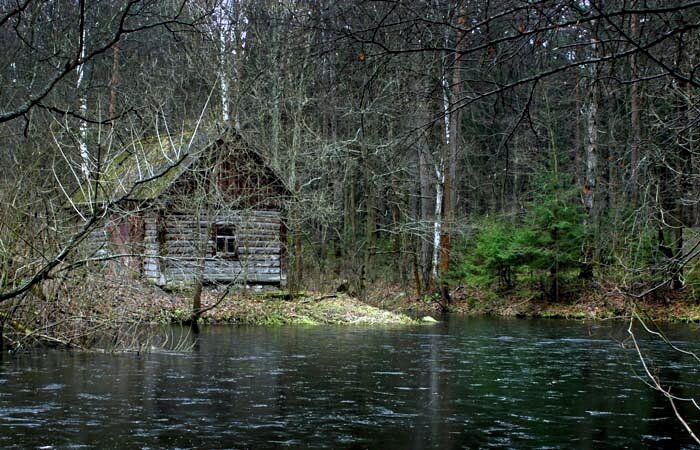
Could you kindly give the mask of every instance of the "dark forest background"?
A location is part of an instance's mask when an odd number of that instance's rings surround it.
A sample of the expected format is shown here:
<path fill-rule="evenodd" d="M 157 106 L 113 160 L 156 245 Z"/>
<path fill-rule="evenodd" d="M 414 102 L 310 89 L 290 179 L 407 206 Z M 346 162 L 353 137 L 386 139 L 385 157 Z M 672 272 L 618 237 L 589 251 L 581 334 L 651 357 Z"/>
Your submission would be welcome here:
<path fill-rule="evenodd" d="M 447 303 L 451 287 L 463 284 L 536 291 L 552 299 L 565 298 L 595 283 L 607 283 L 636 296 L 656 289 L 694 289 L 700 282 L 693 265 L 698 253 L 700 174 L 698 89 L 700 2 L 655 0 L 352 1 L 172 0 L 164 1 L 1 0 L 0 5 L 0 167 L 0 288 L 3 300 L 23 294 L 69 260 L 78 234 L 67 233 L 64 224 L 76 218 L 65 202 L 84 179 L 99 184 L 100 168 L 130 142 L 159 134 L 176 134 L 201 126 L 214 130 L 231 127 L 281 175 L 295 196 L 288 206 L 290 278 L 303 287 L 330 286 L 342 278 L 360 295 L 373 281 L 388 280 Z M 106 213 L 95 205 L 94 216 Z"/>

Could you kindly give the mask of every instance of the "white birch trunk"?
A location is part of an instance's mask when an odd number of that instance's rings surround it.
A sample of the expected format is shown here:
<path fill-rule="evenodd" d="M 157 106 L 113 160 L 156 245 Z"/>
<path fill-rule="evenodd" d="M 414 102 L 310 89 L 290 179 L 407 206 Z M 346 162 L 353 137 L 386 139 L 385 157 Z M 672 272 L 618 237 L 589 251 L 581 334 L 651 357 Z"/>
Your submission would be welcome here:
<path fill-rule="evenodd" d="M 222 121 L 227 123 L 233 121 L 236 131 L 241 129 L 239 110 L 235 107 L 236 99 L 240 94 L 237 84 L 239 77 L 243 54 L 245 50 L 247 34 L 246 27 L 248 20 L 245 15 L 243 2 L 237 2 L 229 0 L 223 0 L 216 8 L 213 15 L 214 21 L 210 33 L 213 38 L 218 42 L 218 63 L 219 93 L 221 101 L 221 115 Z"/>
<path fill-rule="evenodd" d="M 87 143 L 87 137 L 88 129 L 86 121 L 82 120 L 79 126 L 79 147 L 81 159 L 81 171 L 84 178 L 88 179 L 91 173 L 92 166 L 89 149 Z M 84 64 L 80 64 L 77 68 L 77 76 L 76 89 L 79 92 L 83 86 L 85 75 L 85 68 Z M 81 117 L 86 117 L 88 108 L 87 101 L 87 97 L 85 93 L 81 93 L 79 101 L 79 112 Z M 82 33 L 81 42 L 80 55 L 81 61 L 84 60 L 86 53 L 86 47 L 87 31 L 84 29 Z"/>
<path fill-rule="evenodd" d="M 221 104 L 221 117 L 223 122 L 228 123 L 230 120 L 230 88 L 228 72 L 228 57 L 227 53 L 230 48 L 231 36 L 231 22 L 228 15 L 227 9 L 229 9 L 229 2 L 225 1 L 218 5 L 214 13 L 214 17 L 216 21 L 215 28 L 212 32 L 213 36 L 218 40 L 218 63 L 219 61 L 218 73 Z"/>
<path fill-rule="evenodd" d="M 443 222 L 442 214 L 445 176 L 444 158 L 440 158 L 439 162 L 435 166 L 436 181 L 435 186 L 435 204 L 433 230 L 433 249 L 431 264 L 431 275 L 434 281 L 439 277 L 439 266 L 441 247 L 441 241 Z M 441 81 L 443 92 L 443 112 L 445 129 L 444 134 L 445 143 L 449 148 L 450 138 L 450 120 L 451 122 L 449 91 L 450 87 L 445 73 L 442 74 Z"/>
<path fill-rule="evenodd" d="M 450 143 L 451 127 L 450 129 L 451 117 L 450 102 L 449 95 L 450 87 L 447 76 L 444 72 L 442 76 L 443 98 L 443 110 L 445 130 L 445 144 L 449 147 Z"/>
<path fill-rule="evenodd" d="M 220 91 L 222 110 L 222 120 L 227 123 L 230 121 L 230 91 L 228 78 L 226 68 L 226 60 L 227 40 L 225 26 L 223 22 L 219 34 L 219 69 Z"/>
<path fill-rule="evenodd" d="M 431 273 L 434 280 L 436 280 L 439 275 L 438 269 L 441 245 L 442 222 L 441 218 L 443 198 L 444 168 L 444 161 L 441 160 L 435 168 L 436 176 L 436 182 L 435 187 L 436 195 L 433 234 L 433 251 L 431 269 Z"/>

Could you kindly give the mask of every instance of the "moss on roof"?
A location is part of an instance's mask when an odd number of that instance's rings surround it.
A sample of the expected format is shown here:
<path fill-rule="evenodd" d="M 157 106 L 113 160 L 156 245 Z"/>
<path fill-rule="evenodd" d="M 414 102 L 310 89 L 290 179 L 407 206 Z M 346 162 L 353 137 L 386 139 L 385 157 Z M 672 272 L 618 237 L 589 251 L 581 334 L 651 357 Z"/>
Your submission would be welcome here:
<path fill-rule="evenodd" d="M 267 164 L 263 156 L 243 143 L 241 136 L 231 129 L 223 132 L 208 133 L 204 131 L 191 131 L 178 134 L 159 135 L 147 138 L 133 140 L 120 152 L 104 164 L 104 168 L 89 182 L 83 182 L 70 198 L 75 205 L 84 205 L 92 203 L 111 203 L 127 200 L 143 201 L 154 200 L 166 191 L 181 176 L 193 167 L 198 160 L 216 147 L 228 143 L 236 143 L 236 151 L 260 166 L 260 170 L 269 175 L 286 195 L 291 195 L 291 191 L 276 171 Z"/>
<path fill-rule="evenodd" d="M 158 197 L 194 163 L 210 147 L 214 140 L 208 138 L 204 132 L 185 132 L 178 135 L 161 135 L 133 141 L 126 146 L 124 150 L 105 163 L 104 169 L 97 173 L 90 183 L 82 183 L 71 198 L 75 204 L 84 204 L 93 202 L 102 203 L 124 200 L 149 200 Z"/>

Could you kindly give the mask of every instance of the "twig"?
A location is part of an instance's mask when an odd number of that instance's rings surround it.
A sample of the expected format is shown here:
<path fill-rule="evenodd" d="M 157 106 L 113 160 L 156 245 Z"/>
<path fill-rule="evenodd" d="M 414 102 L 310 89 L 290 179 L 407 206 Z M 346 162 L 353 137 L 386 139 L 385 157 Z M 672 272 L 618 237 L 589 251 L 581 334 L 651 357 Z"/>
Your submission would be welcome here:
<path fill-rule="evenodd" d="M 696 408 L 700 409 L 694 398 L 681 398 L 671 394 L 670 390 L 663 387 L 658 377 L 654 376 L 649 369 L 647 362 L 639 345 L 633 330 L 633 325 L 636 318 L 645 329 L 655 335 L 662 336 L 660 333 L 655 333 L 649 329 L 636 311 L 633 305 L 628 328 L 628 334 L 629 334 L 644 370 L 648 378 L 651 382 L 647 384 L 652 388 L 656 390 L 666 397 L 669 401 L 676 417 L 696 443 L 700 444 L 700 441 L 678 410 L 674 400 L 686 401 L 692 403 Z M 674 349 L 678 347 L 672 346 Z M 663 336 L 662 339 L 666 340 Z"/>

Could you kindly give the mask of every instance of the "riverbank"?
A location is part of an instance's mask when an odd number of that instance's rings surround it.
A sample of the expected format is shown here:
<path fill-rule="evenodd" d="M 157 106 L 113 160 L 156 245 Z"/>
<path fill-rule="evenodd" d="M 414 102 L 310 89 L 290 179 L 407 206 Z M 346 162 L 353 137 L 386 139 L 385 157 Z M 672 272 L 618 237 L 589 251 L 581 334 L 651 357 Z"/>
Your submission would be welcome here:
<path fill-rule="evenodd" d="M 34 290 L 23 299 L 4 303 L 0 312 L 5 344 L 14 349 L 46 344 L 88 349 L 105 336 L 112 336 L 115 343 L 136 332 L 142 325 L 182 323 L 192 320 L 192 298 L 188 292 L 166 292 L 154 286 L 124 278 L 91 275 Z M 441 304 L 428 297 L 420 298 L 395 284 L 375 283 L 366 293 L 366 302 L 346 293 L 330 292 L 305 292 L 291 300 L 285 291 L 264 292 L 205 289 L 202 296 L 201 323 L 208 324 L 281 325 L 286 324 L 318 325 L 323 324 L 372 325 L 419 323 L 416 318 L 426 315 L 437 317 L 441 314 Z M 657 296 L 632 301 L 615 288 L 598 286 L 585 291 L 575 297 L 554 302 L 526 292 L 498 293 L 484 289 L 459 287 L 451 291 L 450 312 L 470 316 L 482 316 L 560 318 L 588 320 L 628 318 L 633 306 L 655 320 L 674 322 L 700 322 L 700 305 L 694 291 L 690 288 L 678 291 L 657 292 Z"/>
<path fill-rule="evenodd" d="M 274 291 L 259 293 L 243 291 L 224 293 L 213 290 L 205 290 L 202 297 L 202 307 L 201 320 L 205 323 L 216 323 L 258 325 L 302 324 L 307 325 L 337 324 L 344 325 L 406 324 L 417 323 L 404 313 L 385 310 L 368 304 L 342 293 L 333 294 L 303 293 L 291 300 L 286 292 Z M 189 319 L 191 315 L 191 298 L 176 294 L 173 299 L 153 317 L 155 321 L 162 322 L 177 322 Z"/>
<path fill-rule="evenodd" d="M 557 302 L 543 298 L 540 294 L 523 291 L 506 293 L 498 293 L 488 289 L 461 286 L 451 290 L 451 300 L 448 306 L 448 312 L 473 316 L 486 315 L 503 317 L 584 319 L 595 320 L 623 319 L 628 318 L 633 306 L 654 320 L 670 322 L 700 322 L 700 299 L 695 290 L 689 288 L 678 291 L 666 290 L 644 298 L 634 299 L 625 296 L 620 290 L 610 286 L 596 286 Z M 419 298 L 408 294 L 395 286 L 382 285 L 374 287 L 369 303 L 382 309 L 413 315 L 417 312 L 440 314 L 442 307 L 440 302 L 429 297 Z"/>
<path fill-rule="evenodd" d="M 80 278 L 65 280 L 61 283 L 50 282 L 34 289 L 25 296 L 0 304 L 0 328 L 2 347 L 17 351 L 46 345 L 80 349 L 103 347 L 118 349 L 140 348 L 142 336 L 149 326 L 191 322 L 193 315 L 191 294 L 187 292 L 167 292 L 146 283 L 123 277 L 92 274 L 83 274 Z M 204 288 L 198 322 L 204 324 L 282 325 L 287 324 L 321 325 L 326 324 L 359 325 L 386 325 L 419 323 L 408 315 L 397 311 L 389 311 L 363 302 L 344 293 L 319 294 L 309 292 L 290 300 L 287 292 L 261 292 L 234 290 L 219 290 Z"/>

